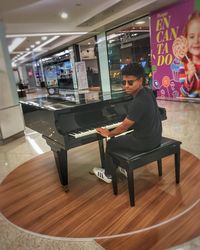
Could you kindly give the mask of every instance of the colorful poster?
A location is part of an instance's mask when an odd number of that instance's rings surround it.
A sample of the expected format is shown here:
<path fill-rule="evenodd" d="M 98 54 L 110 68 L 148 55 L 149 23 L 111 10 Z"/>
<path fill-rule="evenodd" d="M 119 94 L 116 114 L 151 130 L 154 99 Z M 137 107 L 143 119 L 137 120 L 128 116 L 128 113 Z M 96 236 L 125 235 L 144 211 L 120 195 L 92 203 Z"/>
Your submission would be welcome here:
<path fill-rule="evenodd" d="M 200 11 L 195 9 L 195 4 L 194 0 L 185 0 L 180 3 L 171 6 L 156 12 L 152 13 L 150 19 L 151 39 L 153 82 L 152 80 L 153 89 L 156 89 L 158 96 L 175 98 L 178 97 L 193 97 L 197 98 L 200 97 L 200 83 L 199 79 L 200 67 Z"/>

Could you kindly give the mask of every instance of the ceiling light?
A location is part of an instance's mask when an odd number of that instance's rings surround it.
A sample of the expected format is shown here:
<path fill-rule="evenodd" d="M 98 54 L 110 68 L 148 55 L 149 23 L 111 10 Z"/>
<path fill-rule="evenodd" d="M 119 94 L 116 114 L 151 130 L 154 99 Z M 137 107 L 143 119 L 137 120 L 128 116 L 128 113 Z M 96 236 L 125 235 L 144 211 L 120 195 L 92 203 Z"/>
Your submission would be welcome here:
<path fill-rule="evenodd" d="M 140 25 L 145 23 L 145 21 L 139 21 L 135 22 L 136 25 Z"/>
<path fill-rule="evenodd" d="M 26 48 L 27 51 L 30 51 L 30 48 Z"/>
<path fill-rule="evenodd" d="M 35 47 L 34 51 L 39 49 L 40 48 L 41 48 L 50 43 L 59 38 L 59 36 L 55 36 L 51 38 L 47 41 L 43 43 L 36 48 Z"/>
<path fill-rule="evenodd" d="M 66 12 L 62 12 L 59 14 L 62 19 L 67 19 L 68 18 L 68 14 Z"/>
<path fill-rule="evenodd" d="M 18 37 L 29 37 L 42 36 L 46 37 L 47 36 L 59 36 L 74 35 L 83 35 L 88 33 L 93 34 L 97 34 L 97 32 L 90 32 L 82 31 L 79 31 L 75 32 L 65 32 L 43 33 L 34 33 L 18 34 L 7 34 L 6 36 L 7 38 Z M 45 40 L 48 38 L 43 39 Z"/>
<path fill-rule="evenodd" d="M 33 44 L 29 47 L 34 48 L 36 46 Z"/>
<path fill-rule="evenodd" d="M 43 36 L 40 38 L 44 41 L 47 40 L 47 36 Z"/>
<path fill-rule="evenodd" d="M 40 41 L 36 41 L 35 44 L 39 45 L 41 42 Z"/>
<path fill-rule="evenodd" d="M 49 39 L 49 40 L 44 42 L 44 43 L 39 45 L 38 47 L 33 49 L 33 51 L 28 51 L 30 52 L 25 53 L 23 56 L 19 56 L 21 57 L 16 60 L 16 61 L 22 61 L 20 62 L 20 64 L 24 62 L 24 61 L 21 60 L 23 60 L 29 55 L 34 52 L 38 52 L 41 51 L 41 48 L 46 45 L 50 43 L 59 38 L 59 36 L 55 36 Z"/>
<path fill-rule="evenodd" d="M 13 52 L 20 44 L 23 44 L 21 43 L 25 41 L 24 40 L 27 38 L 25 37 L 22 38 L 20 37 L 16 38 L 15 38 L 11 44 L 11 45 L 8 46 L 9 53 Z"/>

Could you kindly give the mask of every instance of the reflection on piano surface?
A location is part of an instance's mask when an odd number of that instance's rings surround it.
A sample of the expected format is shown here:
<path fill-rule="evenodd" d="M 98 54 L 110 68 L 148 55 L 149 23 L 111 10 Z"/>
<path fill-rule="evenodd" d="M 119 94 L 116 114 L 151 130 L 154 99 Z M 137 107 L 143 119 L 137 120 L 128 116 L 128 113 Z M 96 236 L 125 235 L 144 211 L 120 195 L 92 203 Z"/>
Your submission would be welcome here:
<path fill-rule="evenodd" d="M 59 99 L 47 97 L 42 97 L 24 101 L 20 101 L 24 115 L 25 122 L 26 126 L 42 134 L 43 137 L 51 148 L 54 154 L 55 160 L 61 183 L 66 191 L 68 188 L 68 175 L 67 152 L 69 149 L 75 147 L 92 142 L 97 141 L 98 140 L 102 167 L 104 163 L 104 157 L 103 138 L 98 134 L 96 132 L 95 128 L 100 127 L 114 128 L 119 125 L 126 115 L 128 105 L 132 98 L 124 93 L 119 93 L 112 96 L 104 95 L 99 94 L 99 98 L 94 98 L 93 103 L 91 99 L 89 102 L 84 98 L 88 96 L 83 93 L 78 93 L 74 91 L 71 99 L 68 97 L 64 99 Z M 165 109 L 161 109 L 163 110 L 165 116 Z M 167 117 L 163 117 L 164 120 Z"/>

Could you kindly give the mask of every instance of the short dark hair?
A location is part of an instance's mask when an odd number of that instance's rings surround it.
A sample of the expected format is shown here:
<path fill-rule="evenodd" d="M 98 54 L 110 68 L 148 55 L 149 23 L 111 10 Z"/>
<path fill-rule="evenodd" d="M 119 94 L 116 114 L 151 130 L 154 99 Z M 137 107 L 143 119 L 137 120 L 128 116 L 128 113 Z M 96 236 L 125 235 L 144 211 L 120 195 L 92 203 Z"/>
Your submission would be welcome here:
<path fill-rule="evenodd" d="M 143 80 L 145 76 L 143 67 L 140 64 L 136 63 L 133 63 L 129 64 L 123 67 L 121 74 L 122 72 L 122 76 L 125 75 L 132 75 L 138 78 L 139 80 L 139 78 L 143 78 Z"/>

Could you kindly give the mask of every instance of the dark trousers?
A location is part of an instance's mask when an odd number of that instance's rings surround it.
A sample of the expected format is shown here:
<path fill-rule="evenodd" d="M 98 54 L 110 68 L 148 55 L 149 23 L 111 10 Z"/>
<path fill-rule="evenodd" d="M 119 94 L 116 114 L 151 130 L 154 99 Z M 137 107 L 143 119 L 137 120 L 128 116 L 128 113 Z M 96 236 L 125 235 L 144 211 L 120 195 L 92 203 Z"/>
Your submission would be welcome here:
<path fill-rule="evenodd" d="M 122 153 L 131 152 L 140 153 L 151 150 L 154 148 L 155 148 L 161 143 L 155 142 L 153 144 L 152 140 L 150 140 L 148 141 L 147 139 L 143 140 L 135 138 L 133 134 L 131 133 L 128 134 L 119 136 L 118 137 L 114 137 L 107 141 L 105 156 L 105 163 L 104 165 L 105 169 L 105 173 L 106 175 L 110 175 L 111 172 L 110 167 L 112 163 L 112 159 L 109 154 L 109 152 L 119 151 Z"/>
<path fill-rule="evenodd" d="M 112 163 L 112 159 L 109 154 L 109 152 L 117 151 L 124 152 L 131 152 L 129 151 L 137 152 L 138 150 L 141 151 L 145 151 L 141 148 L 144 148 L 144 145 L 141 145 L 141 142 L 136 140 L 132 134 L 132 133 L 124 135 L 123 135 L 116 137 L 114 137 L 107 141 L 106 147 L 105 158 L 105 163 L 104 165 L 105 169 L 105 173 L 106 175 L 110 175 L 111 173 L 110 167 Z"/>

